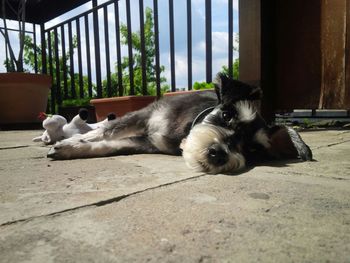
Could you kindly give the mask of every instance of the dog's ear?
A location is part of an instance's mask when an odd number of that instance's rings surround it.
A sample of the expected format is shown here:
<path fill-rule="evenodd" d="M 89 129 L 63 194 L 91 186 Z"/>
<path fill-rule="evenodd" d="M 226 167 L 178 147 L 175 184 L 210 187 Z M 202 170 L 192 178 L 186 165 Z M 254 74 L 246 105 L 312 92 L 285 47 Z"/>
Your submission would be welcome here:
<path fill-rule="evenodd" d="M 225 88 L 227 85 L 229 81 L 229 79 L 227 75 L 221 72 L 219 72 L 216 76 L 213 83 L 214 85 L 216 94 L 218 98 L 219 104 L 222 102 L 222 91 L 226 89 Z"/>
<path fill-rule="evenodd" d="M 283 126 L 274 126 L 269 129 L 269 140 L 270 144 L 269 151 L 273 156 L 280 158 L 300 158 L 305 161 L 312 161 L 312 152 L 309 147 L 305 143 L 297 132 L 293 129 L 289 127 Z"/>
<path fill-rule="evenodd" d="M 262 97 L 262 92 L 261 88 L 257 87 L 244 83 L 240 81 L 229 78 L 226 74 L 222 73 L 218 73 L 214 81 L 215 90 L 218 98 L 219 104 L 224 103 L 233 103 L 240 100 L 260 100 Z"/>
<path fill-rule="evenodd" d="M 262 89 L 259 87 L 254 86 L 250 86 L 251 89 L 249 94 L 248 95 L 248 100 L 261 100 L 263 96 L 263 94 Z"/>

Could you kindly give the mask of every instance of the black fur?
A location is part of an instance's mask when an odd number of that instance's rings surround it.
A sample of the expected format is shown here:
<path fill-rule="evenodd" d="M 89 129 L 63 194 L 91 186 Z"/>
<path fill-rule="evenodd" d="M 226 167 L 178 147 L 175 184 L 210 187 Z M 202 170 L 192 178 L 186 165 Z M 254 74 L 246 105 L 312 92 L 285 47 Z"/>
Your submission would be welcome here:
<path fill-rule="evenodd" d="M 216 94 L 210 91 L 167 97 L 160 100 L 138 111 L 129 113 L 122 117 L 111 120 L 100 130 L 62 141 L 54 146 L 47 156 L 54 159 L 66 159 L 107 156 L 112 155 L 148 153 L 158 153 L 181 155 L 180 143 L 190 134 L 192 125 L 199 123 L 205 127 L 215 127 L 220 128 L 220 134 L 227 134 L 223 140 L 226 147 L 217 143 L 216 138 L 212 137 L 213 143 L 207 148 L 208 160 L 213 165 L 223 165 L 230 160 L 225 151 L 238 152 L 243 155 L 248 164 L 258 161 L 279 158 L 295 158 L 299 157 L 304 160 L 312 160 L 311 150 L 302 140 L 295 130 L 282 126 L 268 127 L 258 112 L 256 104 L 262 97 L 262 89 L 229 78 L 223 74 L 218 74 L 215 85 Z"/>

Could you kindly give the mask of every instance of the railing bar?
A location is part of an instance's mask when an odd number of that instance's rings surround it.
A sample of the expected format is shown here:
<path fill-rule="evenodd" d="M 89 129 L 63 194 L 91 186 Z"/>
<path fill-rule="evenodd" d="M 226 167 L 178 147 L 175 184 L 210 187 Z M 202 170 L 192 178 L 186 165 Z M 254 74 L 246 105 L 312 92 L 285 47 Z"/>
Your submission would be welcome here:
<path fill-rule="evenodd" d="M 192 13 L 191 0 L 187 0 L 187 47 L 188 73 L 188 89 L 191 90 L 192 90 L 192 46 Z"/>
<path fill-rule="evenodd" d="M 20 32 L 20 30 L 16 29 L 7 28 L 8 31 Z M 33 31 L 29 31 L 25 30 L 24 33 L 29 34 L 34 34 L 34 32 Z M 4 27 L 0 27 L 0 29 L 5 30 L 5 28 Z"/>
<path fill-rule="evenodd" d="M 118 84 L 118 90 L 119 96 L 122 96 L 123 94 L 123 83 L 122 76 L 121 53 L 120 36 L 119 9 L 118 1 L 116 1 L 114 5 L 115 19 L 115 24 L 116 44 L 116 48 L 117 60 L 117 64 Z"/>
<path fill-rule="evenodd" d="M 84 16 L 94 12 L 95 10 L 103 8 L 105 6 L 107 6 L 115 2 L 117 0 L 110 0 L 110 1 L 103 3 L 99 5 L 97 5 L 97 2 L 91 9 L 81 13 L 81 14 L 75 16 L 66 20 L 65 21 L 55 25 L 49 28 L 45 30 L 47 31 L 45 32 L 53 30 L 55 27 L 59 27 L 67 23 L 72 22 L 75 20 L 80 18 Z"/>
<path fill-rule="evenodd" d="M 77 33 L 76 31 L 77 37 L 77 44 L 78 62 L 79 81 L 79 96 L 80 98 L 84 98 L 84 94 L 83 79 L 82 59 L 81 48 L 81 40 L 80 23 L 80 19 L 77 19 L 76 22 L 76 27 Z"/>
<path fill-rule="evenodd" d="M 206 82 L 209 83 L 212 81 L 212 32 L 211 13 L 211 0 L 205 0 L 205 25 L 206 31 L 205 29 L 206 41 Z"/>
<path fill-rule="evenodd" d="M 46 48 L 45 31 L 44 24 L 40 24 L 40 28 L 41 46 L 41 50 L 42 62 L 42 66 L 41 70 L 42 74 L 47 74 L 47 63 L 46 52 Z"/>
<path fill-rule="evenodd" d="M 76 97 L 75 83 L 74 68 L 74 51 L 73 42 L 72 29 L 72 25 L 70 21 L 68 24 L 68 29 L 69 45 L 70 67 L 70 71 L 71 89 L 71 98 L 75 99 Z"/>
<path fill-rule="evenodd" d="M 8 72 L 10 71 L 8 63 L 9 59 L 9 54 L 7 53 L 9 53 L 8 49 L 8 45 L 6 41 L 5 44 L 5 58 L 7 63 L 6 64 L 6 71 Z"/>
<path fill-rule="evenodd" d="M 87 13 L 84 17 L 85 21 L 85 31 L 86 49 L 87 67 L 88 88 L 88 91 L 89 97 L 92 97 L 92 86 L 91 67 L 91 62 L 90 45 L 90 41 L 89 26 L 88 15 Z"/>
<path fill-rule="evenodd" d="M 171 91 L 176 91 L 175 69 L 175 56 L 174 37 L 174 15 L 173 0 L 169 0 L 169 23 L 170 43 L 170 58 L 171 78 Z"/>
<path fill-rule="evenodd" d="M 104 25 L 105 41 L 105 45 L 106 61 L 107 87 L 107 96 L 110 97 L 112 96 L 111 83 L 111 78 L 110 59 L 109 40 L 109 36 L 108 17 L 108 13 L 107 6 L 106 6 L 103 8 L 104 12 Z"/>
<path fill-rule="evenodd" d="M 41 50 L 41 55 L 42 63 L 40 71 L 43 74 L 47 74 L 47 61 L 46 54 L 47 56 L 46 46 L 46 41 L 44 29 L 44 24 L 40 24 L 40 32 Z M 53 111 L 51 106 L 54 105 L 54 102 L 49 99 L 48 100 L 46 111 L 48 113 L 55 113 L 55 111 L 54 110 Z M 50 91 L 50 95 L 49 95 L 51 98 L 51 93 L 53 89 L 52 81 L 51 80 Z M 55 107 L 53 107 L 53 109 L 55 109 Z"/>
<path fill-rule="evenodd" d="M 48 36 L 47 39 L 48 39 L 47 43 L 48 43 L 49 67 L 49 73 L 52 78 L 53 78 L 53 66 L 52 55 L 51 38 L 50 31 L 47 32 Z M 56 100 L 55 91 L 55 84 L 54 84 L 51 89 L 51 113 L 54 113 L 55 111 L 55 98 Z"/>
<path fill-rule="evenodd" d="M 156 82 L 156 86 L 157 98 L 160 98 L 161 94 L 160 75 L 160 63 L 159 44 L 159 30 L 158 11 L 158 1 L 156 0 L 153 1 L 154 17 L 154 34 L 155 40 L 154 38 L 155 46 L 155 64 Z"/>
<path fill-rule="evenodd" d="M 233 78 L 233 0 L 228 0 L 228 67 L 229 77 Z"/>
<path fill-rule="evenodd" d="M 130 95 L 135 95 L 134 85 L 134 81 L 133 62 L 132 41 L 132 37 L 131 20 L 130 4 L 130 0 L 126 0 L 126 13 L 127 21 L 128 41 L 128 51 L 129 69 L 130 89 Z"/>
<path fill-rule="evenodd" d="M 147 95 L 147 81 L 146 62 L 146 56 L 145 39 L 144 20 L 144 13 L 143 0 L 139 0 L 139 6 L 140 26 L 140 34 L 141 54 L 141 63 L 142 83 L 142 93 L 143 95 Z"/>
<path fill-rule="evenodd" d="M 54 30 L 54 39 L 55 57 L 56 76 L 56 96 L 58 105 L 61 105 L 62 103 L 61 93 L 60 76 L 60 66 L 59 57 L 58 32 L 56 27 Z"/>
<path fill-rule="evenodd" d="M 100 45 L 99 30 L 98 11 L 96 8 L 94 8 L 93 17 L 94 36 L 95 56 L 95 61 L 96 79 L 97 93 L 97 97 L 100 98 L 103 96 L 102 91 L 101 69 L 100 50 Z M 93 7 L 97 7 L 97 0 L 93 0 L 92 3 L 93 3 Z"/>
<path fill-rule="evenodd" d="M 35 73 L 38 73 L 38 63 L 37 48 L 36 31 L 36 25 L 37 24 L 33 23 L 33 41 L 34 47 L 33 45 L 34 61 L 34 67 Z"/>
<path fill-rule="evenodd" d="M 64 26 L 61 26 L 61 39 L 62 57 L 62 62 L 63 80 L 63 91 L 64 89 L 63 99 L 68 99 L 69 96 L 68 93 L 67 68 L 67 59 L 66 55 L 65 38 L 65 33 Z"/>
<path fill-rule="evenodd" d="M 48 34 L 48 42 L 47 40 L 48 44 L 49 62 L 49 73 L 53 78 L 53 68 L 52 61 L 53 63 L 52 58 L 52 51 L 51 40 L 51 36 L 50 32 L 46 33 Z"/>

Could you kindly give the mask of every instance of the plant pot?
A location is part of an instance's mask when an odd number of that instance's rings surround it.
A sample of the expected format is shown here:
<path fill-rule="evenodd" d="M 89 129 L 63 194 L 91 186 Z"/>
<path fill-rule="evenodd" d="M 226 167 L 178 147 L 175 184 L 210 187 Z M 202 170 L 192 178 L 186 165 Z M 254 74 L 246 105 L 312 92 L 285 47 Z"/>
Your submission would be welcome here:
<path fill-rule="evenodd" d="M 186 94 L 194 93 L 207 92 L 205 91 L 215 92 L 215 90 L 213 89 L 207 89 L 205 90 L 194 90 L 182 91 L 170 92 L 164 93 L 163 97 L 164 96 L 166 97 L 171 96 L 176 96 Z"/>
<path fill-rule="evenodd" d="M 42 122 L 38 118 L 39 112 L 46 112 L 49 91 L 52 84 L 52 79 L 50 76 L 46 75 L 23 73 L 0 73 L 0 124 L 19 124 L 38 123 Z"/>
<path fill-rule="evenodd" d="M 145 107 L 156 100 L 156 96 L 126 96 L 122 97 L 114 97 L 110 98 L 94 99 L 89 102 L 95 107 L 96 116 L 97 122 L 105 119 L 109 113 L 115 113 L 119 118 L 129 112 L 135 111 Z"/>
<path fill-rule="evenodd" d="M 78 114 L 80 109 L 84 108 L 88 110 L 88 116 L 87 123 L 94 123 L 96 122 L 95 107 L 93 106 L 59 106 L 58 109 L 58 114 L 66 118 L 69 123 L 77 114 Z"/>

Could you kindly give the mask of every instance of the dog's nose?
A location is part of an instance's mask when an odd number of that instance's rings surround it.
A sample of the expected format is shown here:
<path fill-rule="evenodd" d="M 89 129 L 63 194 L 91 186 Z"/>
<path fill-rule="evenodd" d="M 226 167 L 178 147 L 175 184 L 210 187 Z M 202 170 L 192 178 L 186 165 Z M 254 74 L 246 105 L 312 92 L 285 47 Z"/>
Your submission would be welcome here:
<path fill-rule="evenodd" d="M 228 161 L 228 155 L 224 149 L 218 144 L 214 144 L 208 148 L 207 157 L 208 157 L 208 161 L 210 164 L 218 166 L 223 165 Z"/>

